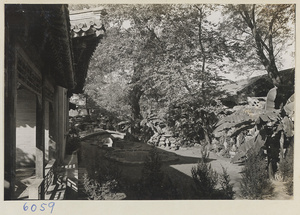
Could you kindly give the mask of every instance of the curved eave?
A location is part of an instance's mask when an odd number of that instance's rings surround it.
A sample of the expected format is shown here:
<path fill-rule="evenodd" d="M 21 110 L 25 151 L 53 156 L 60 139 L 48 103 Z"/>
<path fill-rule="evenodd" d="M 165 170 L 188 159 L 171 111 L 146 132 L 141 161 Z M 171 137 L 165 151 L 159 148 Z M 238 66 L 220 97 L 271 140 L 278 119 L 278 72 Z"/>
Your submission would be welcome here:
<path fill-rule="evenodd" d="M 79 37 L 73 38 L 73 51 L 74 55 L 75 71 L 75 79 L 76 85 L 74 89 L 71 91 L 74 93 L 82 93 L 85 81 L 87 74 L 89 63 L 92 56 L 101 39 L 103 38 L 103 35 L 96 36 L 89 35 L 91 36 L 83 37 Z"/>
<path fill-rule="evenodd" d="M 96 48 L 101 40 L 105 34 L 105 30 L 104 26 L 101 21 L 100 9 L 93 11 L 87 11 L 77 12 L 74 14 L 70 12 L 70 18 L 71 28 L 70 26 L 72 40 L 74 61 L 75 77 L 75 81 L 76 85 L 74 89 L 71 90 L 72 93 L 82 93 L 85 81 L 87 75 L 88 67 L 90 60 Z"/>
<path fill-rule="evenodd" d="M 48 17 L 46 13 L 47 21 L 47 26 L 50 32 L 51 32 L 49 36 L 50 42 L 52 49 L 54 58 L 56 63 L 55 68 L 56 66 L 56 80 L 57 84 L 68 89 L 73 89 L 75 85 L 74 74 L 75 76 L 73 64 L 72 49 L 70 30 L 69 13 L 66 5 L 49 5 L 45 6 L 46 10 L 50 8 L 50 14 L 53 9 L 55 12 L 55 16 Z"/>

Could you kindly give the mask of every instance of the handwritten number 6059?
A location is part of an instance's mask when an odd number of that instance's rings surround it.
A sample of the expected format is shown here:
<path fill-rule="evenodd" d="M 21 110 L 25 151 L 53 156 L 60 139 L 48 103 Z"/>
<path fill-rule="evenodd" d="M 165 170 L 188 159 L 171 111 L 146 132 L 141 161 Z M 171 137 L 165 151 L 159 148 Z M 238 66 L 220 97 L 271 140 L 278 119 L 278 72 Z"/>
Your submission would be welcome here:
<path fill-rule="evenodd" d="M 40 210 L 39 208 L 40 211 L 45 211 L 48 205 L 48 208 L 51 208 L 51 214 L 54 208 L 55 204 L 54 202 L 51 202 L 47 204 L 46 203 L 42 203 L 40 206 Z M 32 204 L 32 206 L 30 208 L 31 211 L 34 212 L 37 210 L 38 206 L 34 204 Z M 28 203 L 26 202 L 23 206 L 23 210 L 26 211 L 29 209 L 29 206 L 25 205 Z"/>

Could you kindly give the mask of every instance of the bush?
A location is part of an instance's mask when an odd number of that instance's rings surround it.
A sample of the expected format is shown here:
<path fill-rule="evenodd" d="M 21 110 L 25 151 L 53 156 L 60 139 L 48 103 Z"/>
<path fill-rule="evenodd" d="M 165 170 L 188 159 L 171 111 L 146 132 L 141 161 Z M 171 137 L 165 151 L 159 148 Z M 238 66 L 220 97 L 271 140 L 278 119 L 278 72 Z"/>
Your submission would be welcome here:
<path fill-rule="evenodd" d="M 218 121 L 217 112 L 217 105 L 210 106 L 209 104 L 203 105 L 208 101 L 203 101 L 203 98 L 195 98 L 185 97 L 185 98 L 172 104 L 169 106 L 167 122 L 173 133 L 175 137 L 183 137 L 187 145 L 192 145 L 195 143 L 201 144 L 203 141 L 206 144 L 210 144 L 210 140 L 214 125 Z"/>
<path fill-rule="evenodd" d="M 223 173 L 220 176 L 219 174 L 219 179 L 221 186 L 221 192 L 219 192 L 219 198 L 222 199 L 233 199 L 234 197 L 235 192 L 233 190 L 233 186 L 234 185 L 230 184 L 230 178 L 229 174 L 228 174 L 226 169 L 222 166 Z"/>
<path fill-rule="evenodd" d="M 83 183 L 85 191 L 85 192 L 89 198 L 89 199 L 96 200 L 103 200 L 104 198 L 101 191 L 101 186 L 98 182 L 94 180 L 89 178 L 86 173 L 85 175 L 84 173 L 83 180 L 84 178 Z"/>
<path fill-rule="evenodd" d="M 196 167 L 192 167 L 192 177 L 194 181 L 194 188 L 196 197 L 200 199 L 233 199 L 234 195 L 233 186 L 230 182 L 230 177 L 224 167 L 222 167 L 223 173 L 220 175 L 215 171 L 211 168 L 211 165 L 207 163 L 207 161 L 209 154 L 205 148 L 204 150 L 204 146 L 201 151 L 202 156 L 201 160 Z M 217 189 L 218 182 L 220 181 L 221 189 Z"/>
<path fill-rule="evenodd" d="M 280 160 L 279 167 L 279 171 L 283 178 L 283 181 L 287 183 L 285 183 L 286 190 L 289 195 L 293 195 L 293 168 L 294 148 L 292 143 L 288 149 L 287 148 L 287 153 L 285 158 Z"/>
<path fill-rule="evenodd" d="M 107 152 L 104 150 L 99 150 L 92 146 L 87 146 L 82 148 L 81 153 L 84 158 L 84 164 L 87 173 L 84 177 L 84 185 L 86 194 L 88 195 L 90 199 L 112 199 L 124 198 L 119 194 L 123 191 L 123 186 L 122 182 L 123 180 L 122 171 L 119 165 L 116 161 L 108 160 L 104 156 Z"/>
<path fill-rule="evenodd" d="M 144 166 L 142 170 L 142 175 L 137 185 L 139 199 L 157 200 L 170 199 L 177 199 L 178 197 L 177 191 L 172 181 L 168 176 L 163 173 L 161 169 L 162 163 L 161 159 L 156 148 L 153 148 L 149 153 L 144 162 Z"/>
<path fill-rule="evenodd" d="M 102 186 L 104 185 L 108 186 L 111 191 L 116 192 L 120 190 L 122 188 L 120 187 L 122 176 L 122 170 L 121 170 L 116 162 L 111 161 L 109 162 L 104 162 L 98 163 L 100 164 L 96 166 L 96 170 L 94 175 L 94 179 Z"/>
<path fill-rule="evenodd" d="M 200 199 L 213 199 L 215 196 L 216 187 L 218 183 L 218 176 L 217 172 L 214 171 L 209 164 L 205 163 L 203 159 L 198 163 L 197 167 L 192 167 L 192 177 L 194 181 L 196 196 Z"/>
<path fill-rule="evenodd" d="M 254 154 L 255 153 L 249 153 L 247 158 L 245 162 L 245 167 L 244 167 L 242 172 L 241 189 L 241 193 L 244 198 L 249 199 L 262 199 L 267 196 L 271 196 L 273 193 L 274 188 L 269 178 L 268 179 L 267 163 L 263 156 Z"/>
<path fill-rule="evenodd" d="M 95 180 L 88 178 L 87 174 L 84 174 L 83 181 L 85 192 L 89 198 L 89 199 L 96 200 L 115 199 L 123 199 L 127 196 L 125 194 L 121 193 L 122 194 L 117 194 L 115 188 L 115 187 L 117 184 L 118 183 L 114 180 L 110 180 L 106 182 L 101 184 L 96 180 Z"/>

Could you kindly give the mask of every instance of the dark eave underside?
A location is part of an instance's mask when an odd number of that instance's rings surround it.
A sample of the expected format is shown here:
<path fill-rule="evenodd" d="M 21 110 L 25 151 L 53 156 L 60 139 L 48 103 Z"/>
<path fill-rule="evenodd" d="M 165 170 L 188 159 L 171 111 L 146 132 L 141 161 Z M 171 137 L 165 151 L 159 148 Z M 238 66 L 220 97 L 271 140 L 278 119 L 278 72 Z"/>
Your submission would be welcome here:
<path fill-rule="evenodd" d="M 43 73 L 47 70 L 47 75 L 52 77 L 57 84 L 68 89 L 74 88 L 74 75 L 71 38 L 70 33 L 69 15 L 68 12 L 67 5 L 33 4 L 22 4 L 18 5 L 14 4 L 5 5 L 5 25 L 10 31 L 15 38 L 23 43 L 25 48 L 28 47 L 35 49 L 35 53 L 40 56 L 30 56 L 31 58 L 36 60 L 40 67 Z"/>
<path fill-rule="evenodd" d="M 84 84 L 87 74 L 89 63 L 92 56 L 98 44 L 103 37 L 105 33 L 105 29 L 101 21 L 101 9 L 96 9 L 92 11 L 81 10 L 83 11 L 77 11 L 76 13 L 72 12 L 70 14 L 71 32 L 73 48 L 74 57 L 75 79 L 76 87 L 70 92 L 75 93 L 82 93 L 83 91 Z"/>

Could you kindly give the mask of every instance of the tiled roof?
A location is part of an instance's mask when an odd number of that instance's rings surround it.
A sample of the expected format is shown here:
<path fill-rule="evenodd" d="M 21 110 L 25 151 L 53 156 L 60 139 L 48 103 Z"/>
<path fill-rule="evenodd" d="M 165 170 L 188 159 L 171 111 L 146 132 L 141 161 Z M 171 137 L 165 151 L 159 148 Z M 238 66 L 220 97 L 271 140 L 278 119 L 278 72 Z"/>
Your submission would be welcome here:
<path fill-rule="evenodd" d="M 101 19 L 102 8 L 99 8 L 91 10 L 70 11 L 70 20 L 71 28 L 70 26 L 72 40 L 73 50 L 73 54 L 75 69 L 75 79 L 76 85 L 72 92 L 75 93 L 80 93 L 82 92 L 87 72 L 90 59 L 94 52 L 99 42 L 103 37 L 105 33 L 105 29 Z"/>
<path fill-rule="evenodd" d="M 74 21 L 71 25 L 71 34 L 73 38 L 79 37 L 86 36 L 94 34 L 97 36 L 102 35 L 105 33 L 103 24 L 98 20 L 87 20 L 85 22 L 81 22 L 75 23 Z"/>
<path fill-rule="evenodd" d="M 101 20 L 101 14 L 102 8 L 91 10 L 86 10 L 70 12 L 71 33 L 72 37 L 74 38 L 83 36 L 94 35 L 98 37 L 99 35 L 103 35 L 105 32 L 104 26 Z"/>
<path fill-rule="evenodd" d="M 11 35 L 15 35 L 16 39 L 26 48 L 25 50 L 28 55 L 31 54 L 30 58 L 38 67 L 47 67 L 47 69 L 37 68 L 49 75 L 55 84 L 66 88 L 75 92 L 81 92 L 83 88 L 87 72 L 90 59 L 101 38 L 103 37 L 105 30 L 101 20 L 101 16 L 102 10 L 98 8 L 90 11 L 82 11 L 70 12 L 67 5 L 55 4 L 9 4 L 5 6 L 5 12 L 6 20 L 5 25 Z"/>

